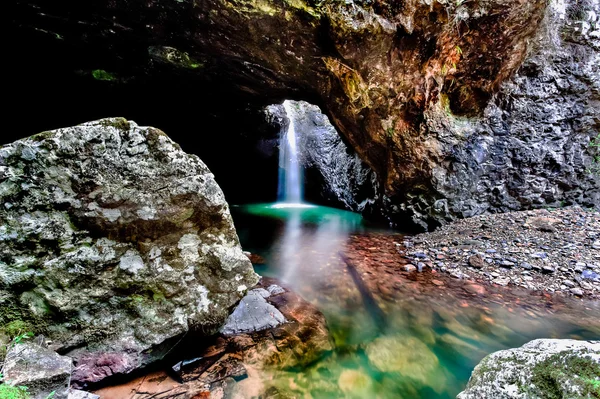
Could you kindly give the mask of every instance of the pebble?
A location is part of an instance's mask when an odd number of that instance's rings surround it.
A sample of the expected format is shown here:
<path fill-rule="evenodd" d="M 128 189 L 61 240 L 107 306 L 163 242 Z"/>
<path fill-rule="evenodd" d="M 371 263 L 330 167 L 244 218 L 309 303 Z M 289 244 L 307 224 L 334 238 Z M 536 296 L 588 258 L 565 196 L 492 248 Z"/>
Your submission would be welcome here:
<path fill-rule="evenodd" d="M 573 294 L 577 296 L 583 296 L 584 294 L 582 290 L 583 289 L 577 288 L 571 288 L 569 291 Z"/>
<path fill-rule="evenodd" d="M 520 265 L 523 269 L 530 270 L 532 269 L 532 265 L 528 264 L 530 263 L 525 262 L 521 262 Z"/>
<path fill-rule="evenodd" d="M 542 269 L 542 273 L 549 274 L 554 273 L 555 271 L 555 269 L 553 267 L 549 266 L 543 266 Z"/>
<path fill-rule="evenodd" d="M 480 255 L 472 255 L 468 260 L 469 265 L 475 268 L 480 269 L 484 267 L 484 260 L 482 256 Z"/>
<path fill-rule="evenodd" d="M 538 210 L 482 215 L 456 221 L 429 233 L 424 233 L 408 239 L 412 248 L 412 256 L 407 256 L 412 263 L 427 262 L 427 254 L 435 260 L 444 260 L 445 266 L 438 264 L 438 271 L 450 273 L 456 278 L 464 279 L 468 271 L 476 281 L 506 285 L 512 281 L 514 285 L 548 292 L 561 291 L 569 295 L 578 295 L 580 289 L 585 297 L 600 298 L 600 223 L 600 212 L 587 210 L 577 207 L 569 207 L 556 210 Z M 532 219 L 561 227 L 554 231 L 532 227 Z M 493 235 L 489 229 L 483 226 L 493 226 Z"/>
<path fill-rule="evenodd" d="M 402 269 L 403 270 L 407 272 L 413 272 L 417 270 L 416 266 L 415 266 L 411 264 L 407 264 L 403 266 Z"/>

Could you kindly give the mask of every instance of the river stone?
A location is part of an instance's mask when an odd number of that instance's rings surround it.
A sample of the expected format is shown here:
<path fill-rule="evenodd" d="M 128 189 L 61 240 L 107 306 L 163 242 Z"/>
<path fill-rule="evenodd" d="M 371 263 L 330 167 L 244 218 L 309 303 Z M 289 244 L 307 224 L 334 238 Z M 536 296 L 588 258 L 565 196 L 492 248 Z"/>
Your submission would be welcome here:
<path fill-rule="evenodd" d="M 227 336 L 235 335 L 243 333 L 250 333 L 276 327 L 285 322 L 285 318 L 278 309 L 265 300 L 270 296 L 270 292 L 262 288 L 250 290 L 227 320 L 225 325 L 221 328 L 220 332 Z"/>
<path fill-rule="evenodd" d="M 439 361 L 435 354 L 423 342 L 416 338 L 408 336 L 384 336 L 376 339 L 366 347 L 366 353 L 370 363 L 377 369 L 383 372 L 392 372 L 401 374 L 404 377 L 410 378 L 419 382 L 424 385 L 432 384 L 432 376 L 439 370 Z M 438 386 L 444 385 L 439 380 L 434 382 Z"/>
<path fill-rule="evenodd" d="M 233 307 L 258 280 L 250 262 L 241 249 L 224 196 L 209 170 L 197 156 L 187 154 L 161 131 L 117 118 L 96 121 L 40 134 L 0 147 L 0 205 L 0 276 L 0 326 L 16 318 L 24 319 L 35 332 L 42 332 L 53 341 L 53 348 L 74 357 L 77 363 L 73 378 L 76 384 L 85 385 L 115 374 L 127 373 L 162 357 L 179 336 L 191 330 L 212 334 L 223 324 Z"/>
<path fill-rule="evenodd" d="M 458 399 L 518 399 L 541 398 L 574 398 L 597 397 L 600 383 L 600 341 L 589 341 L 546 339 L 539 339 L 530 342 L 519 348 L 498 351 L 487 356 L 475 367 L 466 389 L 457 396 Z"/>
<path fill-rule="evenodd" d="M 67 399 L 100 399 L 100 396 L 89 392 L 73 389 L 72 388 L 69 392 L 68 397 Z"/>
<path fill-rule="evenodd" d="M 47 399 L 52 392 L 55 399 L 66 399 L 69 394 L 69 387 L 72 368 L 72 358 L 62 356 L 51 350 L 31 342 L 17 344 L 7 352 L 2 372 L 5 382 L 13 386 L 26 386 L 28 393 L 32 399 Z"/>

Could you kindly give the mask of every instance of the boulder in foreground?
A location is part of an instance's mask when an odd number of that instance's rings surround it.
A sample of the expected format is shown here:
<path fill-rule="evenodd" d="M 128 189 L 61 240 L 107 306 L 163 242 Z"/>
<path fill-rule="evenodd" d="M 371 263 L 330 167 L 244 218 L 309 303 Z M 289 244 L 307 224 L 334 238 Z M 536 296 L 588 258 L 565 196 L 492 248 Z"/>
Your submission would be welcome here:
<path fill-rule="evenodd" d="M 247 257 L 242 252 L 224 196 L 209 170 L 197 156 L 187 154 L 160 130 L 118 119 L 106 119 L 44 133 L 0 147 L 0 319 L 0 326 L 18 322 L 37 333 L 43 333 L 53 341 L 52 349 L 73 357 L 77 365 L 72 376 L 76 386 L 84 386 L 115 374 L 127 373 L 162 357 L 181 335 L 191 330 L 212 335 L 224 323 L 233 307 L 258 280 Z"/>
<path fill-rule="evenodd" d="M 519 348 L 500 351 L 491 354 L 482 360 L 475 368 L 466 389 L 458 395 L 457 399 L 512 399 L 553 398 L 588 398 L 600 397 L 600 341 L 588 341 L 549 339 L 539 339 L 530 342 Z"/>

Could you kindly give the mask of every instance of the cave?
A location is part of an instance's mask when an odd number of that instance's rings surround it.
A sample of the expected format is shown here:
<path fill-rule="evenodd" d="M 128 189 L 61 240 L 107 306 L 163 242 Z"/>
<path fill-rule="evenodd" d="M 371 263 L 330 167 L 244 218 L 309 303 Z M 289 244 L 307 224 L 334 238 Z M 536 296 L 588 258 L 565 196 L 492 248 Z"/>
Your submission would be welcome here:
<path fill-rule="evenodd" d="M 434 2 L 428 5 L 408 0 L 404 6 L 390 7 L 382 2 L 333 3 L 276 1 L 267 7 L 262 1 L 203 2 L 183 1 L 167 6 L 155 1 L 137 0 L 124 7 L 117 2 L 39 4 L 35 1 L 17 1 L 7 26 L 20 40 L 5 40 L 6 52 L 11 55 L 6 76 L 10 76 L 8 131 L 1 140 L 108 116 L 121 116 L 162 129 L 189 151 L 200 155 L 213 171 L 232 203 L 272 200 L 274 182 L 270 143 L 278 132 L 262 122 L 262 109 L 287 99 L 304 100 L 321 107 L 344 141 L 377 176 L 378 205 L 368 215 L 394 225 L 426 230 L 475 212 L 502 211 L 492 198 L 477 199 L 477 210 L 463 197 L 479 195 L 474 181 L 457 192 L 446 184 L 453 178 L 454 147 L 459 144 L 454 121 L 463 118 L 477 122 L 502 84 L 514 74 L 528 53 L 528 44 L 545 16 L 545 2 L 486 2 L 480 6 Z M 247 166 L 265 179 L 248 179 L 241 167 L 234 182 L 225 171 L 234 164 Z M 260 136 L 267 141 L 253 159 L 243 146 Z M 446 177 L 440 178 L 439 167 L 444 168 Z M 491 188 L 484 196 L 494 197 Z"/>
<path fill-rule="evenodd" d="M 541 339 L 550 334 L 580 348 L 575 357 L 598 352 L 600 281 L 600 154 L 600 4 L 597 0 L 550 2 L 543 0 L 122 0 L 61 1 L 17 0 L 10 7 L 3 37 L 5 90 L 4 123 L 0 146 L 0 358 L 8 372 L 0 377 L 0 398 L 11 388 L 24 345 L 64 363 L 60 389 L 37 397 L 65 399 L 69 388 L 86 398 L 183 398 L 384 397 L 494 399 L 499 381 L 508 393 L 547 388 L 546 380 L 516 366 L 507 382 L 490 353 L 529 343 L 496 356 L 534 350 L 553 360 L 563 341 Z M 597 393 L 596 364 L 575 387 Z M 30 368 L 46 363 L 25 360 L 26 379 Z"/>

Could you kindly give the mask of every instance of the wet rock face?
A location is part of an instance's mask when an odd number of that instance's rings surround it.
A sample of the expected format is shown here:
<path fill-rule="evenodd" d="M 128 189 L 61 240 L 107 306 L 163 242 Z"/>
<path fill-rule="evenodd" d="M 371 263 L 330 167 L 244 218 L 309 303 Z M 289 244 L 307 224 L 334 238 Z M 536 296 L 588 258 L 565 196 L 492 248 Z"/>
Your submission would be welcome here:
<path fill-rule="evenodd" d="M 437 136 L 444 149 L 446 160 L 433 168 L 433 188 L 439 198 L 435 203 L 416 205 L 426 197 L 419 197 L 406 202 L 402 205 L 411 209 L 422 219 L 428 217 L 440 221 L 456 216 L 468 217 L 486 212 L 502 212 L 567 204 L 578 204 L 589 207 L 600 204 L 600 188 L 598 176 L 589 172 L 592 157 L 598 152 L 588 144 L 600 131 L 600 31 L 598 27 L 600 4 L 596 0 L 550 5 L 545 20 L 535 39 L 531 53 L 512 79 L 508 80 L 486 108 L 482 118 L 462 119 L 449 114 L 433 113 L 428 115 L 428 131 Z"/>
<path fill-rule="evenodd" d="M 600 343 L 595 341 L 560 340 L 555 339 L 539 339 L 530 342 L 519 348 L 495 352 L 485 358 L 476 366 L 466 389 L 457 396 L 458 399 L 510 399 L 540 397 L 596 397 L 600 392 L 598 388 L 600 372 Z"/>
<path fill-rule="evenodd" d="M 435 202 L 453 193 L 440 188 L 438 167 L 445 167 L 454 153 L 454 145 L 463 142 L 463 134 L 452 128 L 450 140 L 433 128 L 448 107 L 454 115 L 469 116 L 480 114 L 490 98 L 518 67 L 526 55 L 528 41 L 540 25 L 547 2 L 543 0 L 523 1 L 515 0 L 464 2 L 411 0 L 399 1 L 294 1 L 284 2 L 228 0 L 157 2 L 146 0 L 136 0 L 125 3 L 99 1 L 65 4 L 28 0 L 19 2 L 10 16 L 10 27 L 28 42 L 23 46 L 28 54 L 37 52 L 61 54 L 60 61 L 63 68 L 111 85 L 128 84 L 151 77 L 185 77 L 189 84 L 189 95 L 210 96 L 204 89 L 206 82 L 219 89 L 226 86 L 232 92 L 251 96 L 254 107 L 270 104 L 287 97 L 310 99 L 322 106 L 345 139 L 358 154 L 378 175 L 381 185 L 395 206 L 392 211 L 420 220 L 451 218 L 462 211 Z M 461 179 L 455 170 L 449 175 Z"/>
<path fill-rule="evenodd" d="M 300 161 L 303 168 L 305 177 L 304 186 L 304 193 L 307 200 L 313 202 L 324 202 L 328 204 L 334 204 L 346 209 L 370 215 L 383 212 L 380 206 L 381 198 L 377 176 L 360 158 L 356 152 L 343 141 L 341 136 L 323 113 L 319 107 L 303 101 L 291 101 L 291 107 L 292 115 L 288 115 L 282 105 L 272 105 L 266 108 L 266 117 L 270 124 L 285 132 L 289 126 L 289 119 L 293 118 L 296 132 Z"/>
<path fill-rule="evenodd" d="M 249 261 L 242 251 L 223 195 L 209 170 L 198 157 L 186 154 L 161 131 L 121 119 L 107 119 L 36 135 L 0 148 L 0 291 L 3 304 L 0 314 L 3 324 L 20 319 L 36 332 L 43 332 L 54 342 L 53 348 L 74 358 L 76 362 L 73 379 L 80 386 L 115 374 L 125 373 L 158 359 L 171 347 L 169 341 L 190 330 L 206 333 L 216 332 L 234 306 L 257 280 Z"/>

